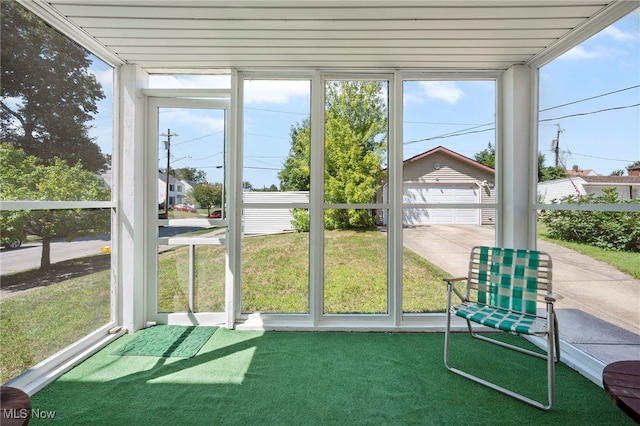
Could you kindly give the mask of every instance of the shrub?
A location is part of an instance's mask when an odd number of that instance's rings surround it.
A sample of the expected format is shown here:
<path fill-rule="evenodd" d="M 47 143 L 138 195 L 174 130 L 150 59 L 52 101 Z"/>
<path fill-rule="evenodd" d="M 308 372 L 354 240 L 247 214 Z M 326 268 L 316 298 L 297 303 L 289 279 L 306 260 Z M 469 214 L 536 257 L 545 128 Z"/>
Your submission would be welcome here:
<path fill-rule="evenodd" d="M 291 222 L 292 225 L 297 232 L 309 232 L 310 228 L 309 213 L 307 209 L 293 209 L 292 215 L 293 219 Z"/>
<path fill-rule="evenodd" d="M 567 241 L 587 244 L 609 250 L 640 252 L 640 212 L 587 211 L 583 210 L 552 210 L 542 212 L 541 217 L 542 222 L 549 228 L 549 236 L 555 238 Z M 638 203 L 640 200 L 620 201 L 614 188 L 603 189 L 603 194 L 598 196 L 591 194 L 579 197 L 573 196 L 564 197 L 559 201 L 564 204 L 589 204 Z"/>

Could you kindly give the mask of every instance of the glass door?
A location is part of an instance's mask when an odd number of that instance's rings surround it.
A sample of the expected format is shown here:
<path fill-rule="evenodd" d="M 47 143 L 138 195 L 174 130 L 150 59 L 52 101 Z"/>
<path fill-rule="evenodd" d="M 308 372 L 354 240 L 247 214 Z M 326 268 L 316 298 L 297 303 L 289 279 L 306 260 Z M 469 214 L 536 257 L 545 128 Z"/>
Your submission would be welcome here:
<path fill-rule="evenodd" d="M 226 119 L 229 100 L 202 99 L 149 98 L 149 128 L 147 200 L 150 215 L 148 260 L 150 264 L 147 295 L 148 319 L 163 324 L 220 324 L 226 321 L 225 315 L 227 255 L 226 245 L 227 221 L 226 203 L 227 163 Z"/>

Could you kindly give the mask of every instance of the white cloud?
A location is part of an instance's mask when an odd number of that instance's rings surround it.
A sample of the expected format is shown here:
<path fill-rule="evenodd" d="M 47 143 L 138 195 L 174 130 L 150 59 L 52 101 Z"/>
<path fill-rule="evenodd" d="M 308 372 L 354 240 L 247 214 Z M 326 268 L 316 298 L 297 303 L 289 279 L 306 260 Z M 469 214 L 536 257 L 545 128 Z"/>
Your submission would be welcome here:
<path fill-rule="evenodd" d="M 635 35 L 631 32 L 625 32 L 619 29 L 612 25 L 602 31 L 599 35 L 606 36 L 612 38 L 617 41 L 627 41 L 636 39 L 638 35 Z"/>
<path fill-rule="evenodd" d="M 105 90 L 112 90 L 113 84 L 113 70 L 111 68 L 107 69 L 100 70 L 94 69 L 89 72 L 94 74 L 97 80 Z"/>
<path fill-rule="evenodd" d="M 557 59 L 570 60 L 590 60 L 610 58 L 625 55 L 624 51 L 616 48 L 599 45 L 594 46 L 591 48 L 587 48 L 581 45 L 572 48 Z"/>
<path fill-rule="evenodd" d="M 224 119 L 220 118 L 213 118 L 208 115 L 206 111 L 185 109 L 179 110 L 172 110 L 171 119 L 174 122 L 179 123 L 178 126 L 182 127 L 188 124 L 194 125 L 190 127 L 201 129 L 201 133 L 218 132 L 224 130 Z"/>
<path fill-rule="evenodd" d="M 161 88 L 174 89 L 178 88 L 182 89 L 199 88 L 230 88 L 230 75 L 158 75 L 150 75 L 150 87 L 155 88 Z"/>
<path fill-rule="evenodd" d="M 578 45 L 565 53 L 559 59 L 573 60 L 590 59 L 594 59 L 600 57 L 595 51 L 589 51 L 582 46 Z"/>
<path fill-rule="evenodd" d="M 308 97 L 310 93 L 310 85 L 309 81 L 277 80 L 246 80 L 244 86 L 244 101 L 246 105 L 256 103 L 263 103 L 286 104 L 293 97 L 304 96 Z"/>
<path fill-rule="evenodd" d="M 439 99 L 451 104 L 454 104 L 464 96 L 464 91 L 457 86 L 456 82 L 450 81 L 427 81 L 423 82 L 420 82 L 420 86 L 422 87 L 427 98 L 432 99 Z"/>

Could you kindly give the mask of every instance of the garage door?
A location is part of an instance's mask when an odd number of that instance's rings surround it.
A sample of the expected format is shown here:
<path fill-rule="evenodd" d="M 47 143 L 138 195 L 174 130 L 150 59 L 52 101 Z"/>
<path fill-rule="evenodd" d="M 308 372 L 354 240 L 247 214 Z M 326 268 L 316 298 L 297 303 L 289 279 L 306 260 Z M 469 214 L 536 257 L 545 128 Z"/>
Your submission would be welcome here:
<path fill-rule="evenodd" d="M 479 194 L 477 186 L 451 186 L 435 187 L 420 185 L 405 185 L 403 196 L 403 203 L 408 204 L 445 203 L 450 204 L 475 203 L 479 203 Z M 447 224 L 479 224 L 480 216 L 479 209 L 426 209 L 422 208 L 410 209 L 405 208 L 403 211 L 403 224 L 408 225 Z"/>

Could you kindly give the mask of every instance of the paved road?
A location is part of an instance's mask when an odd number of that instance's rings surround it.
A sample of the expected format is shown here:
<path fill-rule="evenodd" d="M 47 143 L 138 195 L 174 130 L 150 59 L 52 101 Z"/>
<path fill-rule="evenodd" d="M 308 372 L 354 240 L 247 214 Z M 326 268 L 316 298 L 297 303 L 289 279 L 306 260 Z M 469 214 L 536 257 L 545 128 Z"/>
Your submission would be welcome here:
<path fill-rule="evenodd" d="M 110 236 L 107 234 L 88 237 L 81 237 L 69 242 L 63 239 L 54 240 L 51 244 L 51 262 L 54 263 L 76 258 L 100 254 L 100 247 L 110 244 Z M 42 252 L 42 244 L 39 242 L 26 242 L 20 248 L 11 250 L 4 249 L 0 250 L 0 270 L 2 274 L 26 270 L 35 268 L 39 268 Z"/>
<path fill-rule="evenodd" d="M 550 253 L 553 263 L 553 290 L 563 295 L 564 299 L 556 305 L 560 324 L 561 337 L 607 363 L 619 359 L 640 359 L 640 281 L 604 263 L 552 243 L 538 241 L 538 249 Z M 456 226 L 438 225 L 409 228 L 404 229 L 404 245 L 454 276 L 466 276 L 469 253 L 474 245 L 494 245 L 494 228 L 490 226 Z"/>
<path fill-rule="evenodd" d="M 58 239 L 52 242 L 51 247 L 51 263 L 55 263 L 71 259 L 100 254 L 100 248 L 103 246 L 111 245 L 110 234 L 104 234 L 77 238 L 69 242 L 63 239 Z M 26 242 L 18 249 L 0 249 L 0 273 L 3 274 L 37 268 L 39 269 L 42 251 L 42 244 L 39 242 Z M 170 226 L 159 228 L 159 237 L 170 237 L 199 230 L 203 227 L 193 226 Z"/>

